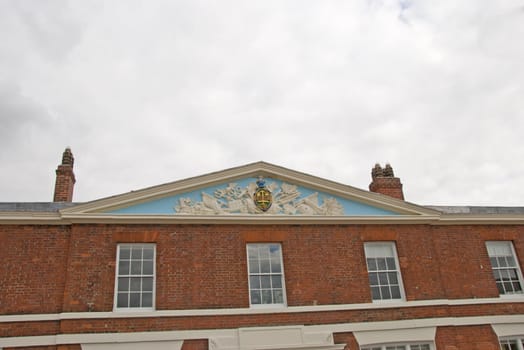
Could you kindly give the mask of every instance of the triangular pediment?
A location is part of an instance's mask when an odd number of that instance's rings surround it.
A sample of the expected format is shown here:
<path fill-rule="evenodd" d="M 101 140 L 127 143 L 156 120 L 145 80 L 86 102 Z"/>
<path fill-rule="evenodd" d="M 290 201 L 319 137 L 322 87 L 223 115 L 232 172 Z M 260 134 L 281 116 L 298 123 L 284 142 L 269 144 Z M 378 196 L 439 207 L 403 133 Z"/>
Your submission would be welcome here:
<path fill-rule="evenodd" d="M 64 215 L 85 214 L 97 214 L 115 216 L 152 216 L 195 217 L 260 216 L 357 217 L 414 216 L 434 215 L 435 211 L 386 196 L 359 189 L 264 162 L 259 162 L 251 164 L 127 193 L 87 203 L 62 210 Z M 253 196 L 261 188 L 263 192 L 259 202 Z"/>

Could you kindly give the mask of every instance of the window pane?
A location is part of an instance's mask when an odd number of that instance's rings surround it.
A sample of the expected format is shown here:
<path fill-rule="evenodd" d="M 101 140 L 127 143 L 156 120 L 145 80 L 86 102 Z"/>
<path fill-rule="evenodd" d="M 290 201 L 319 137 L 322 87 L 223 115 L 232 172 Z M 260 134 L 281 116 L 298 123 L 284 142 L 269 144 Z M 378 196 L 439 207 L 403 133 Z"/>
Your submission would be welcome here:
<path fill-rule="evenodd" d="M 394 284 L 398 284 L 397 273 L 395 272 L 390 272 L 389 274 L 388 272 L 389 283 Z"/>
<path fill-rule="evenodd" d="M 389 270 L 396 270 L 396 268 L 395 259 L 392 257 L 388 257 L 390 258 L 386 258 L 387 268 Z"/>
<path fill-rule="evenodd" d="M 386 270 L 387 267 L 386 263 L 386 259 L 384 258 L 378 258 L 377 261 L 377 266 L 378 270 Z"/>
<path fill-rule="evenodd" d="M 270 261 L 268 260 L 261 260 L 260 263 L 260 272 L 263 273 L 270 273 Z"/>
<path fill-rule="evenodd" d="M 388 277 L 387 279 L 388 273 L 380 273 L 378 274 L 379 276 L 379 284 L 382 285 L 388 285 Z"/>
<path fill-rule="evenodd" d="M 129 296 L 129 306 L 132 307 L 140 307 L 140 293 L 130 293 Z"/>
<path fill-rule="evenodd" d="M 284 302 L 283 297 L 283 290 L 281 289 L 274 289 L 273 294 L 273 299 L 274 303 L 282 303 Z"/>
<path fill-rule="evenodd" d="M 373 287 L 371 288 L 372 294 L 372 299 L 375 300 L 380 300 L 381 298 L 380 291 L 380 287 Z"/>
<path fill-rule="evenodd" d="M 272 277 L 271 275 L 272 287 L 273 288 L 282 288 L 282 276 L 280 275 L 273 275 Z"/>
<path fill-rule="evenodd" d="M 138 261 L 131 261 L 131 274 L 136 275 L 140 275 L 142 267 L 141 266 L 142 262 L 140 260 Z"/>
<path fill-rule="evenodd" d="M 250 288 L 253 289 L 260 289 L 260 276 L 256 275 L 254 276 L 250 276 Z"/>
<path fill-rule="evenodd" d="M 252 260 L 254 259 L 255 261 L 258 260 L 258 249 L 256 245 L 248 245 L 248 257 L 251 261 Z"/>
<path fill-rule="evenodd" d="M 271 280 L 270 276 L 260 276 L 261 284 L 261 288 L 268 289 L 272 288 L 271 287 Z"/>
<path fill-rule="evenodd" d="M 143 269 L 142 274 L 147 275 L 152 275 L 153 273 L 153 261 L 144 261 L 143 264 Z"/>
<path fill-rule="evenodd" d="M 142 258 L 142 247 L 132 247 L 131 252 L 131 259 L 134 260 L 141 260 Z"/>
<path fill-rule="evenodd" d="M 261 295 L 260 290 L 251 290 L 251 304 L 261 304 Z"/>
<path fill-rule="evenodd" d="M 269 260 L 270 256 L 269 251 L 269 247 L 266 245 L 260 245 L 259 248 L 259 257 L 260 259 L 264 259 Z"/>
<path fill-rule="evenodd" d="M 252 273 L 258 273 L 260 272 L 258 260 L 250 260 L 249 263 L 249 272 Z"/>
<path fill-rule="evenodd" d="M 142 296 L 142 307 L 152 307 L 152 293 L 143 293 Z"/>
<path fill-rule="evenodd" d="M 122 291 L 129 291 L 129 281 L 130 279 L 126 277 L 119 277 L 118 280 L 118 288 L 117 288 L 119 292 Z"/>
<path fill-rule="evenodd" d="M 147 247 L 149 248 L 144 248 L 143 253 L 143 259 L 146 260 L 153 260 L 154 256 L 154 249 L 151 247 Z"/>
<path fill-rule="evenodd" d="M 370 285 L 374 286 L 379 284 L 378 281 L 379 280 L 378 277 L 379 273 L 375 272 L 371 272 L 370 274 L 369 272 L 369 277 Z"/>
<path fill-rule="evenodd" d="M 151 277 L 146 277 L 142 278 L 142 291 L 147 292 L 152 292 L 153 290 L 153 278 Z"/>
<path fill-rule="evenodd" d="M 497 287 L 499 291 L 499 294 L 505 294 L 505 292 L 504 287 L 502 283 L 497 283 Z"/>
<path fill-rule="evenodd" d="M 141 278 L 139 277 L 135 277 L 130 279 L 130 290 L 133 291 L 140 291 L 141 289 Z"/>
<path fill-rule="evenodd" d="M 128 275 L 130 271 L 130 265 L 129 261 L 125 260 L 119 262 L 119 272 L 118 270 L 119 275 Z"/>
<path fill-rule="evenodd" d="M 262 295 L 262 304 L 271 304 L 272 302 L 272 291 L 270 290 L 265 290 L 265 289 L 261 291 Z"/>
<path fill-rule="evenodd" d="M 280 258 L 272 258 L 271 261 L 271 272 L 274 273 L 281 273 L 281 265 Z"/>
<path fill-rule="evenodd" d="M 367 261 L 368 272 L 369 271 L 373 271 L 377 270 L 377 264 L 376 259 L 372 258 L 368 258 Z"/>
<path fill-rule="evenodd" d="M 128 294 L 126 293 L 118 293 L 117 298 L 117 307 L 128 307 Z"/>
<path fill-rule="evenodd" d="M 120 259 L 130 259 L 130 248 L 126 247 L 122 247 L 120 250 Z"/>
<path fill-rule="evenodd" d="M 276 244 L 270 244 L 269 247 L 269 251 L 272 258 L 279 258 L 280 256 L 280 246 Z"/>
<path fill-rule="evenodd" d="M 385 286 L 387 287 L 380 287 L 381 295 L 382 295 L 382 299 L 391 299 L 391 295 L 390 292 L 389 287 Z"/>
<path fill-rule="evenodd" d="M 516 350 L 520 349 L 518 347 L 517 340 L 506 340 L 500 342 L 501 348 L 501 349 L 506 350 Z"/>
<path fill-rule="evenodd" d="M 401 297 L 400 289 L 399 286 L 391 286 L 391 295 L 392 299 L 400 299 Z"/>

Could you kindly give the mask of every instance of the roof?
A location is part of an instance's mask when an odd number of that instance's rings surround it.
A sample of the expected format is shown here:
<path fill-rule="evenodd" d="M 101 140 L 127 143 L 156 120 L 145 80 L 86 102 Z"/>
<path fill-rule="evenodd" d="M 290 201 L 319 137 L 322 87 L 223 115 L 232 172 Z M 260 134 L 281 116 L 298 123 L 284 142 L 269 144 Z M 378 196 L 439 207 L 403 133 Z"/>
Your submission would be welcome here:
<path fill-rule="evenodd" d="M 524 214 L 524 207 L 509 207 L 487 206 L 424 206 L 427 208 L 433 209 L 441 212 L 447 214 L 466 214 L 479 215 L 502 214 L 506 215 L 517 214 Z"/>
<path fill-rule="evenodd" d="M 0 202 L 0 212 L 57 212 L 62 209 L 73 207 L 80 203 L 64 202 Z"/>

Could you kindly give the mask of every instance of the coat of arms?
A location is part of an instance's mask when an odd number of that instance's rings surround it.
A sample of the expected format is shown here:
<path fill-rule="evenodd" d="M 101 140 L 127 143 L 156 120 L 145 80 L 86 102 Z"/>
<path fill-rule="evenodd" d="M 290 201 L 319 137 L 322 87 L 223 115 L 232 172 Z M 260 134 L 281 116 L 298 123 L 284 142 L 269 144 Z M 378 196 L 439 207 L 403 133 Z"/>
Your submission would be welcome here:
<path fill-rule="evenodd" d="M 271 207 L 272 203 L 272 195 L 270 191 L 266 188 L 265 184 L 265 180 L 260 176 L 256 183 L 257 184 L 257 188 L 253 196 L 254 202 L 257 208 L 265 212 Z"/>

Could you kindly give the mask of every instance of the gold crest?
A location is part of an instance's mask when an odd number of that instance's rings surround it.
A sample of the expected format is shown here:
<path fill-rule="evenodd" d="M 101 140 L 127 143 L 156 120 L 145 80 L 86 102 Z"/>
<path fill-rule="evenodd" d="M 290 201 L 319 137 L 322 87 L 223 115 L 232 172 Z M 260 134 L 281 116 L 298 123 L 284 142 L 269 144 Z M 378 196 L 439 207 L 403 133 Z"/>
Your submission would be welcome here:
<path fill-rule="evenodd" d="M 271 207 L 272 203 L 272 195 L 270 191 L 265 186 L 265 180 L 261 177 L 260 176 L 256 183 L 258 187 L 253 196 L 256 207 L 265 212 L 266 211 Z"/>

